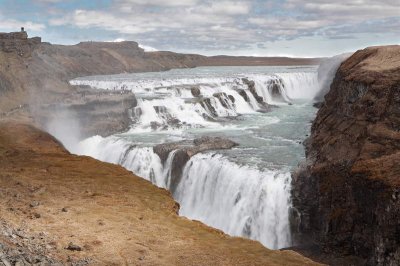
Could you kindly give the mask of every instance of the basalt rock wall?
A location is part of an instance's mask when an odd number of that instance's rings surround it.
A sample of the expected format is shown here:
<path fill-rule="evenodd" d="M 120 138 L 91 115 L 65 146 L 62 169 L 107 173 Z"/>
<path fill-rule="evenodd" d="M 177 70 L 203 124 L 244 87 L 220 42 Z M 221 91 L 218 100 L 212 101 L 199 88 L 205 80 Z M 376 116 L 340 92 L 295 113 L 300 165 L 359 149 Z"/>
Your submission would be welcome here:
<path fill-rule="evenodd" d="M 306 162 L 293 174 L 293 204 L 297 230 L 297 244 L 304 244 L 305 238 L 321 246 L 325 253 L 332 253 L 342 256 L 357 256 L 365 263 L 371 265 L 400 265 L 400 80 L 400 46 L 386 46 L 384 47 L 371 47 L 357 52 L 341 64 L 323 104 L 313 124 L 311 136 L 306 142 Z"/>

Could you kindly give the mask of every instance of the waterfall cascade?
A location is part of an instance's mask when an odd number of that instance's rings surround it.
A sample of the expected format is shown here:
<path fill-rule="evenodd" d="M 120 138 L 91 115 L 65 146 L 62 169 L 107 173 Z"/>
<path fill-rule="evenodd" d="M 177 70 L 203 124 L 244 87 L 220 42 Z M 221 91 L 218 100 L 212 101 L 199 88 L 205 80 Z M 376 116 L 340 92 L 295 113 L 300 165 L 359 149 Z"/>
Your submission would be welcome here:
<path fill-rule="evenodd" d="M 268 110 L 268 105 L 278 105 L 291 103 L 293 99 L 314 97 L 318 89 L 317 73 L 309 72 L 269 74 L 254 74 L 245 76 L 198 78 L 154 79 L 138 80 L 132 81 L 124 79 L 106 80 L 97 78 L 77 79 L 70 81 L 74 85 L 87 85 L 95 88 L 109 90 L 128 90 L 133 91 L 138 99 L 138 103 L 132 112 L 133 126 L 136 130 L 164 130 L 174 128 L 187 128 L 215 126 L 215 122 L 229 118 L 236 117 L 242 114 L 250 114 L 255 112 Z"/>
<path fill-rule="evenodd" d="M 299 142 L 309 130 L 308 125 L 313 113 L 306 103 L 297 104 L 297 100 L 303 98 L 312 99 L 318 90 L 317 75 L 315 71 L 295 72 L 289 73 L 253 73 L 229 75 L 173 75 L 169 78 L 150 78 L 148 73 L 147 78 L 125 75 L 80 78 L 70 82 L 75 85 L 88 85 L 94 88 L 109 90 L 132 90 L 138 101 L 131 114 L 133 123 L 130 131 L 121 135 L 116 135 L 105 138 L 96 135 L 79 143 L 76 153 L 91 156 L 100 160 L 120 165 L 160 187 L 172 190 L 174 198 L 181 204 L 180 214 L 198 220 L 232 235 L 247 237 L 259 241 L 266 246 L 274 249 L 288 247 L 291 243 L 288 214 L 290 206 L 290 169 L 293 158 L 303 157 L 303 149 Z M 153 150 L 153 145 L 173 140 L 199 137 L 208 132 L 234 138 L 241 145 L 230 152 L 210 152 L 200 153 L 191 157 L 184 165 L 180 165 L 182 174 L 178 184 L 173 184 L 172 169 L 177 166 L 174 162 L 175 151 L 170 152 L 164 163 Z M 272 113 L 264 112 L 271 110 L 271 105 L 280 105 Z M 237 128 L 224 126 L 228 124 L 235 125 L 241 124 Z M 256 164 L 248 163 L 254 159 Z"/>
<path fill-rule="evenodd" d="M 202 153 L 192 157 L 184 167 L 182 179 L 174 193 L 174 197 L 181 205 L 180 214 L 198 220 L 202 221 L 231 235 L 248 237 L 259 241 L 268 247 L 276 249 L 288 246 L 290 242 L 290 236 L 288 220 L 289 197 L 290 191 L 290 174 L 266 170 L 262 171 L 255 168 L 237 165 L 221 155 L 214 153 Z M 146 147 L 135 147 L 124 141 L 113 137 L 107 138 L 96 136 L 79 143 L 81 154 L 93 157 L 100 160 L 121 165 L 127 169 L 163 188 L 170 189 L 171 179 L 171 174 L 174 152 L 171 152 L 163 165 L 159 157 L 154 153 L 152 148 Z"/>

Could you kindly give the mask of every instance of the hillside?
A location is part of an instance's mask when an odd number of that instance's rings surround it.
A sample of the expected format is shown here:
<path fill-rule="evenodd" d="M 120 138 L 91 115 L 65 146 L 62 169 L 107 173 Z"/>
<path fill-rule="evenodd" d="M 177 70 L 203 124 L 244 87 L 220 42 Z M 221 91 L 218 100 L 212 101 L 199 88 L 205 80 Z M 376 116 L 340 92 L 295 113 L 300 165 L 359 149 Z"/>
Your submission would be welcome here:
<path fill-rule="evenodd" d="M 89 263 L 96 265 L 314 265 L 313 262 L 291 251 L 270 251 L 257 242 L 240 238 L 230 237 L 219 231 L 177 215 L 179 207 L 167 191 L 156 187 L 119 166 L 100 162 L 91 158 L 71 155 L 51 136 L 31 126 L 17 123 L 0 122 L 0 214 L 0 254 L 5 254 L 2 258 L 12 263 L 26 261 L 40 263 L 83 265 Z"/>

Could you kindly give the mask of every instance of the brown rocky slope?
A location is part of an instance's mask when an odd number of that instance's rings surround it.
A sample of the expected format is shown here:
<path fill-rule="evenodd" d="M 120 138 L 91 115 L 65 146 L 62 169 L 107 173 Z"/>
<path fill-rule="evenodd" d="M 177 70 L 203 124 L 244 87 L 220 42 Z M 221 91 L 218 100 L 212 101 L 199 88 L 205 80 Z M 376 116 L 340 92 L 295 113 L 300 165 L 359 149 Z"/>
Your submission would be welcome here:
<path fill-rule="evenodd" d="M 339 256 L 355 255 L 360 258 L 359 263 L 373 265 L 400 265 L 400 259 L 400 50 L 400 46 L 387 46 L 383 47 L 371 47 L 357 52 L 341 64 L 331 85 L 330 92 L 326 95 L 324 104 L 319 111 L 312 127 L 312 134 L 306 145 L 307 155 L 307 163 L 293 176 L 293 203 L 300 215 L 299 230 L 303 239 L 309 237 L 324 249 L 325 253 L 333 253 Z"/>
<path fill-rule="evenodd" d="M 12 122 L 0 122 L 0 264 L 37 265 L 158 265 L 313 265 L 313 262 L 292 251 L 270 251 L 257 242 L 240 238 L 230 237 L 219 231 L 177 215 L 179 207 L 167 191 L 156 187 L 119 166 L 100 162 L 91 158 L 72 155 L 67 152 L 58 141 L 49 135 L 29 125 Z"/>

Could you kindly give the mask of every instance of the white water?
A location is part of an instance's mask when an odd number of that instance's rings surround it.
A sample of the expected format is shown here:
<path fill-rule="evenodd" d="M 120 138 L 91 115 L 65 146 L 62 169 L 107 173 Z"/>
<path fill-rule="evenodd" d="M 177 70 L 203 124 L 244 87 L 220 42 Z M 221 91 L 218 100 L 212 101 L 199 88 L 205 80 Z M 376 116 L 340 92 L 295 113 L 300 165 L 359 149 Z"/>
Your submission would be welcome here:
<path fill-rule="evenodd" d="M 230 161 L 221 155 L 212 153 L 194 155 L 189 161 L 183 170 L 182 179 L 173 196 L 181 204 L 180 214 L 203 222 L 234 236 L 242 236 L 258 240 L 267 247 L 274 249 L 282 248 L 290 245 L 290 236 L 288 218 L 288 214 L 290 190 L 290 175 L 287 171 L 282 173 L 266 170 L 262 171 L 246 166 L 240 166 Z M 134 147 L 120 139 L 95 136 L 80 142 L 80 154 L 90 156 L 106 162 L 119 164 L 156 185 L 163 188 L 169 189 L 171 180 L 171 169 L 174 152 L 171 152 L 163 167 L 159 157 L 153 152 L 152 148 Z"/>
<path fill-rule="evenodd" d="M 109 90 L 132 90 L 139 99 L 138 105 L 132 113 L 133 118 L 136 122 L 133 126 L 133 131 L 150 131 L 155 129 L 162 130 L 182 127 L 186 128 L 209 127 L 218 126 L 213 121 L 229 117 L 236 117 L 242 114 L 251 114 L 265 107 L 256 100 L 243 79 L 246 78 L 254 82 L 257 95 L 262 97 L 264 103 L 276 105 L 286 104 L 296 99 L 312 99 L 318 90 L 318 80 L 315 72 L 292 72 L 294 73 L 240 74 L 233 74 L 226 76 L 214 75 L 210 76 L 198 75 L 193 77 L 185 75 L 177 75 L 173 78 L 157 78 L 130 74 L 109 76 L 108 78 L 100 77 L 89 77 L 72 80 L 70 83 L 74 85 L 87 85 L 95 88 Z M 194 97 L 191 92 L 192 87 L 198 88 L 202 97 Z M 275 83 L 281 96 L 277 98 L 271 93 Z M 247 101 L 238 92 L 243 91 L 247 97 Z"/>
<path fill-rule="evenodd" d="M 196 154 L 184 167 L 181 181 L 172 196 L 181 204 L 180 214 L 198 220 L 232 235 L 247 237 L 259 241 L 269 248 L 275 249 L 290 246 L 291 242 L 288 215 L 290 204 L 290 170 L 304 155 L 303 147 L 300 143 L 309 131 L 310 121 L 314 114 L 314 109 L 305 101 L 298 103 L 298 99 L 314 97 L 317 89 L 316 71 L 270 73 L 268 68 L 261 68 L 266 74 L 243 68 L 240 73 L 230 73 L 214 68 L 210 72 L 198 74 L 205 69 L 183 70 L 170 73 L 172 78 L 167 78 L 169 72 L 82 78 L 70 82 L 77 85 L 89 85 L 96 88 L 105 89 L 122 88 L 134 91 L 139 103 L 132 113 L 134 124 L 129 132 L 105 138 L 97 136 L 86 139 L 79 144 L 77 153 L 91 156 L 100 160 L 121 165 L 158 186 L 169 189 L 171 182 L 171 169 L 175 152 L 170 153 L 164 165 L 152 149 L 155 144 L 184 139 L 192 139 L 206 134 L 227 137 L 241 144 L 233 150 Z M 265 103 L 281 105 L 266 114 L 256 112 L 261 106 L 243 82 L 243 76 L 253 81 L 258 95 L 263 97 Z M 198 87 L 203 97 L 209 99 L 210 105 L 199 104 L 199 98 L 193 97 L 190 90 L 193 86 Z M 273 98 L 271 87 L 274 83 L 278 85 L 282 98 Z M 239 94 L 238 89 L 244 90 L 249 100 L 248 102 Z M 223 120 L 228 117 L 238 117 L 233 120 Z M 293 106 L 288 106 L 286 102 L 293 102 Z M 226 93 L 218 96 L 215 93 Z"/>
<path fill-rule="evenodd" d="M 198 220 L 202 221 L 211 226 L 218 228 L 231 235 L 242 236 L 258 240 L 269 248 L 275 249 L 290 246 L 290 236 L 288 218 L 288 211 L 290 192 L 290 173 L 279 173 L 266 170 L 262 171 L 245 166 L 240 166 L 231 162 L 222 156 L 213 154 L 198 154 L 191 158 L 184 169 L 182 179 L 174 195 L 176 199 L 181 205 L 180 214 Z"/>

